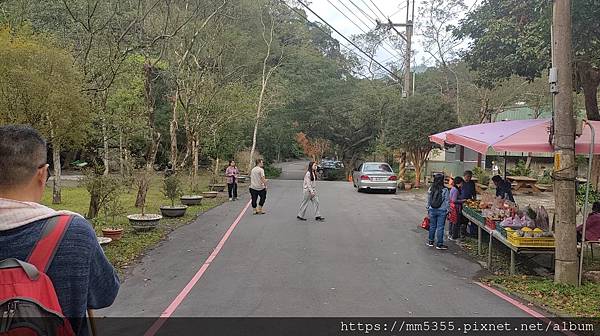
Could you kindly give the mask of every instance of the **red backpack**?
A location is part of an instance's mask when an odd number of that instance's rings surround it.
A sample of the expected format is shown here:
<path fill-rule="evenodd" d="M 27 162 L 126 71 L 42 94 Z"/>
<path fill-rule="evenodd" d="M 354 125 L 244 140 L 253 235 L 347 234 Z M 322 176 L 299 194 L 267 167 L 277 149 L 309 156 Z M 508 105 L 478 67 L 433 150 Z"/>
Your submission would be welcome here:
<path fill-rule="evenodd" d="M 0 336 L 36 336 L 40 335 L 57 336 L 71 336 L 75 335 L 68 320 L 64 317 L 53 285 L 46 273 L 57 249 L 72 218 L 71 216 L 62 215 L 48 219 L 44 227 L 40 240 L 36 243 L 26 262 L 13 258 L 0 261 Z"/>

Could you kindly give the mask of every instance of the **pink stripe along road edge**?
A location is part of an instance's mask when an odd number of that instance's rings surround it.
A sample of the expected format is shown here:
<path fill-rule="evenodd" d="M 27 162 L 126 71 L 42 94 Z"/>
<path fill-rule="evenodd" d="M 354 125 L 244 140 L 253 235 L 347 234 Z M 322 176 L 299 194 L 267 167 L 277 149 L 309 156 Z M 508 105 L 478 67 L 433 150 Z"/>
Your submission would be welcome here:
<path fill-rule="evenodd" d="M 546 317 L 542 314 L 529 307 L 494 288 L 485 284 L 479 282 L 475 282 L 476 284 L 485 289 L 516 307 L 522 310 L 529 315 L 543 321 L 547 324 L 551 323 L 551 320 Z M 568 336 L 578 336 L 570 331 L 562 331 L 562 333 Z"/>
<path fill-rule="evenodd" d="M 162 326 L 186 298 L 197 283 L 204 274 L 212 262 L 217 256 L 226 242 L 229 238 L 236 227 L 239 223 L 249 207 L 251 203 L 249 201 L 229 228 L 213 251 L 194 276 L 161 315 L 159 319 L 147 330 L 144 336 L 154 336 Z"/>

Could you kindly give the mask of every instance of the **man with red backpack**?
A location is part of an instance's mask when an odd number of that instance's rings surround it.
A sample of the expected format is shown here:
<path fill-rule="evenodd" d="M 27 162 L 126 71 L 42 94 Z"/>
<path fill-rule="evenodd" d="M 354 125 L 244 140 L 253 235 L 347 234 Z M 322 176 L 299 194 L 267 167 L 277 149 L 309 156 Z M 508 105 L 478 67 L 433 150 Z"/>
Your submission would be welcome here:
<path fill-rule="evenodd" d="M 116 297 L 119 287 L 119 280 L 113 266 L 109 263 L 97 241 L 93 227 L 82 217 L 74 213 L 56 211 L 40 204 L 49 173 L 48 168 L 46 143 L 36 130 L 25 125 L 0 126 L 0 335 L 43 335 L 43 327 L 48 335 L 89 335 L 86 317 L 87 309 L 98 309 L 110 306 Z"/>

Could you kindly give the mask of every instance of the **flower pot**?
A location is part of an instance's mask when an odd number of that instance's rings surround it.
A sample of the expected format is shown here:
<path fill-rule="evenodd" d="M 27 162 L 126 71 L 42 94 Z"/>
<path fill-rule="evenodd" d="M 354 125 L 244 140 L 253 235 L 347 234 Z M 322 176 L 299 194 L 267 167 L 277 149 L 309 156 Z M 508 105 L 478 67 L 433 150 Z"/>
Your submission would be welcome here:
<path fill-rule="evenodd" d="M 223 192 L 225 190 L 226 186 L 225 184 L 210 184 L 209 186 L 209 190 L 219 192 Z"/>
<path fill-rule="evenodd" d="M 121 239 L 123 234 L 123 229 L 111 228 L 103 228 L 102 231 L 103 237 L 111 238 L 113 242 L 114 241 L 117 241 Z"/>
<path fill-rule="evenodd" d="M 178 206 L 161 206 L 160 209 L 162 216 L 167 217 L 181 217 L 185 215 L 187 209 L 187 205 L 180 205 Z"/>
<path fill-rule="evenodd" d="M 152 230 L 156 228 L 162 216 L 157 214 L 147 214 L 143 215 L 139 214 L 134 214 L 132 215 L 128 215 L 127 217 L 130 223 L 135 231 L 148 231 Z"/>
<path fill-rule="evenodd" d="M 412 188 L 412 184 L 410 183 L 405 183 L 405 190 L 411 190 Z"/>
<path fill-rule="evenodd" d="M 214 191 L 210 191 L 206 192 L 203 192 L 203 197 L 208 198 L 216 198 L 218 194 L 218 192 Z"/>
<path fill-rule="evenodd" d="M 187 195 L 185 196 L 181 196 L 180 199 L 182 204 L 188 206 L 200 205 L 203 198 L 203 196 L 195 195 Z"/>

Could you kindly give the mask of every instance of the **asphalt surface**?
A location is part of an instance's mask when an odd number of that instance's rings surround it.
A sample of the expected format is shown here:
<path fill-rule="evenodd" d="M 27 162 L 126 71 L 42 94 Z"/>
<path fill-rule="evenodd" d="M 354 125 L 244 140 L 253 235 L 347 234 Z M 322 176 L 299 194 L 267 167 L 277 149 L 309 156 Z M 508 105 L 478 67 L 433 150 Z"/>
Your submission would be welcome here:
<path fill-rule="evenodd" d="M 481 267 L 452 245 L 448 251 L 439 251 L 425 246 L 425 232 L 417 226 L 425 214 L 424 203 L 392 195 L 357 193 L 348 182 L 318 182 L 318 190 L 325 222 L 300 222 L 295 219 L 301 197 L 301 180 L 275 180 L 270 182 L 265 216 L 255 216 L 248 211 L 205 273 L 174 313 L 175 317 L 253 317 L 257 316 L 306 317 L 348 316 L 451 317 L 508 317 L 525 316 L 523 312 L 474 283 Z M 138 265 L 129 270 L 116 302 L 111 308 L 97 312 L 97 316 L 156 317 L 173 301 L 205 261 L 247 202 L 246 187 L 242 186 L 243 199 L 223 205 L 200 216 L 197 221 L 173 232 L 166 241 L 143 257 Z M 301 178 L 306 162 L 285 164 L 283 178 Z"/>

